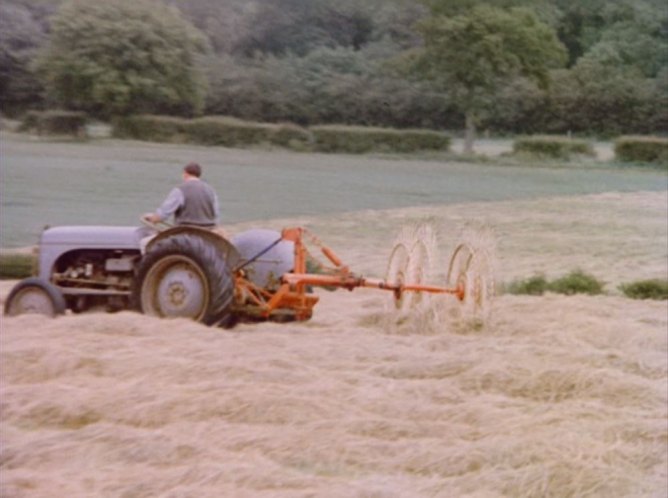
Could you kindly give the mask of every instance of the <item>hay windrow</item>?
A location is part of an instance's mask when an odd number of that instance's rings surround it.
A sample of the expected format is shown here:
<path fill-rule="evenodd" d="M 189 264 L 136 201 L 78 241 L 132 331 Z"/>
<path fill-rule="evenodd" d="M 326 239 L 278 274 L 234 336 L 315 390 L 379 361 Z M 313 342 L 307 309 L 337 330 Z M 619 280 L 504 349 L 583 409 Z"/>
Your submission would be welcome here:
<path fill-rule="evenodd" d="M 312 321 L 302 324 L 243 324 L 229 332 L 182 320 L 159 320 L 133 313 L 69 315 L 53 320 L 35 316 L 3 317 L 0 338 L 0 495 L 15 497 L 163 496 L 234 497 L 418 497 L 449 496 L 492 497 L 643 497 L 666 496 L 668 489 L 668 311 L 665 301 L 630 300 L 621 295 L 531 296 L 502 295 L 495 298 L 491 323 L 482 328 L 458 328 L 438 318 L 434 304 L 417 308 L 388 330 L 385 318 L 389 295 L 362 288 L 358 291 L 318 292 L 321 298 Z M 332 244 L 345 261 L 373 276 L 383 276 L 394 235 L 403 226 L 429 219 L 441 256 L 430 251 L 434 284 L 445 277 L 448 256 L 464 231 L 469 214 L 494 227 L 499 274 L 509 278 L 550 262 L 549 270 L 562 274 L 577 263 L 592 261 L 588 270 L 610 269 L 608 281 L 633 280 L 641 261 L 650 275 L 666 271 L 666 242 L 655 239 L 665 234 L 666 194 L 611 194 L 557 200 L 361 213 L 334 220 L 307 220 L 326 241 L 328 230 L 340 244 Z M 612 227 L 605 212 L 626 212 Z M 624 237 L 631 229 L 637 242 L 627 246 Z M 568 245 L 550 237 L 556 228 Z M 337 222 L 348 226 L 347 240 Z M 9 289 L 1 287 L 0 300 Z"/>

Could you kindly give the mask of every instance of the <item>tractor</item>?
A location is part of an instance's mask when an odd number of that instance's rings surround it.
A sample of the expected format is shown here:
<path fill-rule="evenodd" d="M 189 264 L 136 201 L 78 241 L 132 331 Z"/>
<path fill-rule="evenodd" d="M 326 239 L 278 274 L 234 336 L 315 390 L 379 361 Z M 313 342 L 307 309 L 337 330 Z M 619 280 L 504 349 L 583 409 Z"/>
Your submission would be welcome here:
<path fill-rule="evenodd" d="M 111 311 L 136 310 L 148 315 L 167 318 L 186 317 L 211 326 L 231 327 L 241 321 L 301 321 L 310 319 L 319 298 L 313 288 L 337 289 L 373 288 L 390 292 L 396 309 L 408 309 L 416 304 L 424 293 L 451 295 L 474 315 L 484 312 L 495 291 L 487 253 L 466 243 L 458 245 L 450 259 L 445 286 L 425 284 L 428 247 L 419 237 L 411 243 L 400 242 L 392 249 L 385 278 L 369 278 L 353 273 L 330 248 L 326 246 L 306 228 L 292 227 L 278 231 L 266 229 L 250 229 L 228 238 L 213 230 L 189 226 L 156 225 L 143 218 L 141 227 L 62 226 L 47 228 L 41 233 L 38 245 L 36 276 L 19 281 L 8 294 L 4 309 L 6 315 L 13 316 L 25 313 L 38 313 L 54 316 L 67 312 L 79 313 L 92 309 Z"/>

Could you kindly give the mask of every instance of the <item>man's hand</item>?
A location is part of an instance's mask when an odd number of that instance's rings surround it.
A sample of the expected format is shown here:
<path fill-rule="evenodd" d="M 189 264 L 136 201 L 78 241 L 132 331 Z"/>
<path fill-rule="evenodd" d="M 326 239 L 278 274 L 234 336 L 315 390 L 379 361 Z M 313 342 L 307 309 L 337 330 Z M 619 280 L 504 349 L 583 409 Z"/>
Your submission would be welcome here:
<path fill-rule="evenodd" d="M 145 213 L 142 217 L 142 218 L 151 223 L 157 223 L 161 221 L 161 220 L 160 216 L 155 213 Z"/>

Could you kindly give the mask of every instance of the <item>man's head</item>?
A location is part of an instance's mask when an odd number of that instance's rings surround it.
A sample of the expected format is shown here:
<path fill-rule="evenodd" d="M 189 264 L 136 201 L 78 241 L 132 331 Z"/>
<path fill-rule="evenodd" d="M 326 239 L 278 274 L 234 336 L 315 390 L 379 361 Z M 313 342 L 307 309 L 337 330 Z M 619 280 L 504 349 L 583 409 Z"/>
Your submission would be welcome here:
<path fill-rule="evenodd" d="M 194 162 L 190 162 L 184 167 L 183 171 L 184 177 L 192 177 L 199 178 L 201 175 L 202 170 L 200 165 Z"/>

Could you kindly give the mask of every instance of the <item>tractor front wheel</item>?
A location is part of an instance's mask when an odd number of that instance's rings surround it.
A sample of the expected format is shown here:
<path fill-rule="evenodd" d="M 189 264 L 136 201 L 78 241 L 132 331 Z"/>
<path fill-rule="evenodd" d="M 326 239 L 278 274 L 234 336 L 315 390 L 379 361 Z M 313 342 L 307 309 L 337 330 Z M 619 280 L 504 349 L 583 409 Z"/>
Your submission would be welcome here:
<path fill-rule="evenodd" d="M 198 236 L 190 234 L 179 234 L 157 242 L 145 256 L 139 266 L 132 293 L 132 301 L 135 308 L 148 315 L 170 318 L 183 317 L 192 319 L 208 325 L 219 325 L 228 326 L 232 324 L 231 307 L 234 296 L 234 281 L 224 255 L 213 244 Z"/>
<path fill-rule="evenodd" d="M 64 314 L 66 310 L 66 301 L 60 289 L 51 283 L 36 277 L 30 277 L 19 282 L 11 291 L 5 303 L 4 312 L 6 316 L 13 316 L 30 313 L 46 315 L 52 317 L 59 315 Z"/>

